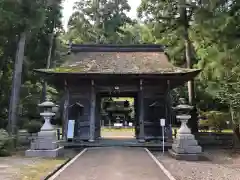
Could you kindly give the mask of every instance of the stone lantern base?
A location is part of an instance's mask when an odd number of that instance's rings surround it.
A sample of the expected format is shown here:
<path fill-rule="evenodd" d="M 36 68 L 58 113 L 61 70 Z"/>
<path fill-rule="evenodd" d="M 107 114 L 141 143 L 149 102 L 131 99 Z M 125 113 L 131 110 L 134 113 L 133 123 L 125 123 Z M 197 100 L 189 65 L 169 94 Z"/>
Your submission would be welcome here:
<path fill-rule="evenodd" d="M 194 136 L 190 133 L 188 134 L 178 134 L 177 138 L 174 141 L 172 145 L 172 149 L 169 150 L 170 155 L 176 159 L 181 160 L 198 160 L 202 159 L 203 155 L 202 152 L 202 148 L 199 146 L 197 141 Z"/>
<path fill-rule="evenodd" d="M 181 121 L 181 126 L 179 130 L 178 129 L 178 134 L 172 145 L 172 149 L 168 151 L 175 159 L 184 160 L 199 160 L 203 157 L 202 152 L 202 148 L 199 146 L 197 141 L 191 131 L 187 125 L 188 120 L 191 118 L 191 114 L 190 116 L 189 113 L 194 107 L 186 104 L 185 100 L 181 98 L 179 99 L 181 104 L 173 108 L 178 114 L 176 118 Z"/>
<path fill-rule="evenodd" d="M 32 142 L 31 143 L 31 147 L 29 150 L 25 151 L 25 155 L 29 157 L 52 157 L 52 158 L 60 156 L 63 154 L 64 147 L 60 147 L 56 137 L 57 137 L 56 131 L 54 130 L 49 130 L 47 131 L 40 131 L 38 134 L 37 138 Z"/>

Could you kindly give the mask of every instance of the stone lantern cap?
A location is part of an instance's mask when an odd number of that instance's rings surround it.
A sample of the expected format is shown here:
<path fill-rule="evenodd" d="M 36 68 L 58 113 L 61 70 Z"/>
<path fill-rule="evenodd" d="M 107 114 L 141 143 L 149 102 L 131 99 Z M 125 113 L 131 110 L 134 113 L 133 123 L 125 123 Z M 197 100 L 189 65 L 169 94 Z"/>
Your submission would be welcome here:
<path fill-rule="evenodd" d="M 173 111 L 174 110 L 179 114 L 189 114 L 189 113 L 194 107 L 190 105 L 187 104 L 184 98 L 180 98 L 180 100 L 179 98 L 180 104 L 175 107 L 173 107 Z"/>
<path fill-rule="evenodd" d="M 54 103 L 47 100 L 47 101 L 44 102 L 38 105 L 40 107 L 55 107 L 56 105 Z"/>

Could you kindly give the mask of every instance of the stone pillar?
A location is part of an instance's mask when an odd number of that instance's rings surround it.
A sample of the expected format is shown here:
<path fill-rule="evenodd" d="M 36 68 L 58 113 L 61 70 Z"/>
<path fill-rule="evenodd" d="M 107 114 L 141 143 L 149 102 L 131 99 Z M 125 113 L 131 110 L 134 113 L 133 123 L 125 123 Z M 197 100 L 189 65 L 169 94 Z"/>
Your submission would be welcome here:
<path fill-rule="evenodd" d="M 141 78 L 140 83 L 140 89 L 138 97 L 139 99 L 139 124 L 140 128 L 139 137 L 139 142 L 145 142 L 144 124 L 144 101 L 143 86 L 143 81 Z"/>
<path fill-rule="evenodd" d="M 90 133 L 89 142 L 94 142 L 95 138 L 95 118 L 96 102 L 96 98 L 95 87 L 94 80 L 91 80 L 91 95 L 90 99 L 91 101 L 90 105 L 91 103 L 90 108 Z"/>

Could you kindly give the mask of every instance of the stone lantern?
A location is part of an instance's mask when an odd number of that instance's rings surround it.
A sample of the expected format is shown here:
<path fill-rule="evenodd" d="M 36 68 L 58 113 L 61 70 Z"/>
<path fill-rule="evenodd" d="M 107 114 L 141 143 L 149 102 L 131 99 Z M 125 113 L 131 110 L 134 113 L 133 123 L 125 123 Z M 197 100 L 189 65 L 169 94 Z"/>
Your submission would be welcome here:
<path fill-rule="evenodd" d="M 202 155 L 202 148 L 199 146 L 197 141 L 189 128 L 187 124 L 188 121 L 191 117 L 190 112 L 193 108 L 194 107 L 187 104 L 186 104 L 185 100 L 181 98 L 180 101 L 180 105 L 173 107 L 177 115 L 176 118 L 181 121 L 181 126 L 178 132 L 177 136 L 172 145 L 172 149 L 169 150 L 169 153 L 175 158 L 181 160 L 198 160 Z"/>
<path fill-rule="evenodd" d="M 24 153 L 26 154 L 24 155 L 34 157 L 32 156 L 39 157 L 56 157 L 60 155 L 63 151 L 63 147 L 60 147 L 57 139 L 57 135 L 56 131 L 50 122 L 51 118 L 56 114 L 52 112 L 54 106 L 55 107 L 57 106 L 52 102 L 48 100 L 38 105 L 39 107 L 43 108 L 43 112 L 39 114 L 43 117 L 43 118 L 45 122 L 41 128 L 40 132 L 38 132 L 38 135 L 36 139 L 32 142 L 31 143 L 31 148 Z"/>
<path fill-rule="evenodd" d="M 41 131 L 45 132 L 44 131 L 54 130 L 54 129 L 51 123 L 50 122 L 51 118 L 56 115 L 55 114 L 53 111 L 52 111 L 55 106 L 55 104 L 54 103 L 47 100 L 47 101 L 44 102 L 38 105 L 39 107 L 44 109 L 44 112 L 40 113 L 40 114 L 44 119 L 45 121 L 41 129 Z"/>

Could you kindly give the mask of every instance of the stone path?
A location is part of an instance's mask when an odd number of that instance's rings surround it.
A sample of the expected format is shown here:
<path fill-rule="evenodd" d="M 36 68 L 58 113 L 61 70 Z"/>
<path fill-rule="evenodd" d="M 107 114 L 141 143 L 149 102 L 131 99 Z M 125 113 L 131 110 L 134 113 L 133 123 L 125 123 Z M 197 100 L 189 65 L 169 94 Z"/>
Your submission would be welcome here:
<path fill-rule="evenodd" d="M 116 147 L 108 147 L 106 148 L 95 148 L 89 149 L 79 157 L 70 165 L 59 174 L 54 180 L 116 180 L 169 180 L 169 179 L 143 148 L 138 148 Z"/>

